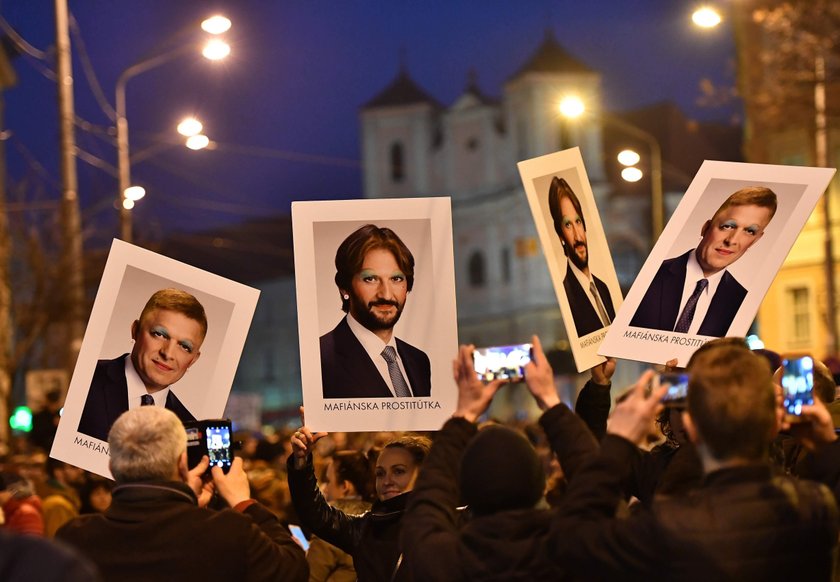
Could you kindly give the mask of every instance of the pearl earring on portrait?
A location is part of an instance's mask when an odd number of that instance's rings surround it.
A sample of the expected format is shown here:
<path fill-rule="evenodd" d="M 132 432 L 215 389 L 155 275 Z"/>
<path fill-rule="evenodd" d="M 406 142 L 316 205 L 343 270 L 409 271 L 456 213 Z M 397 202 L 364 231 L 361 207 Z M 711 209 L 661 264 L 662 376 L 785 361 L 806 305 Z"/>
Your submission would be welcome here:
<path fill-rule="evenodd" d="M 344 300 L 349 300 L 349 294 L 344 294 L 343 297 Z"/>

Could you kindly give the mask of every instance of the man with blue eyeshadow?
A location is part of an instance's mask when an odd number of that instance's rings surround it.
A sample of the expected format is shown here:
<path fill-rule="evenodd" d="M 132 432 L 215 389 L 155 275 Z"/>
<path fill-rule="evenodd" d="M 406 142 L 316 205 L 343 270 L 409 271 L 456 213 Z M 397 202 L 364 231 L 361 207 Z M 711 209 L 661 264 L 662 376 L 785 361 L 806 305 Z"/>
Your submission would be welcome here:
<path fill-rule="evenodd" d="M 759 239 L 776 212 L 777 204 L 776 194 L 768 188 L 755 186 L 741 189 L 727 198 L 711 219 L 706 221 L 701 229 L 701 240 L 698 246 L 680 256 L 663 262 L 630 322 L 630 326 L 655 329 L 695 335 L 724 337 L 748 292 L 726 269 L 741 257 Z"/>
<path fill-rule="evenodd" d="M 78 429 L 81 433 L 106 442 L 111 425 L 124 411 L 146 405 L 162 406 L 174 412 L 181 421 L 195 421 L 194 417 L 173 393 L 170 386 L 179 381 L 200 356 L 200 348 L 207 331 L 207 319 L 203 306 L 193 295 L 181 290 L 169 288 L 155 292 L 147 302 L 140 315 L 131 325 L 132 351 L 112 360 L 101 360 L 97 363 Z"/>
<path fill-rule="evenodd" d="M 320 338 L 321 373 L 324 398 L 363 398 L 430 397 L 431 370 L 429 358 L 423 351 L 395 337 L 392 330 L 400 317 L 414 282 L 414 257 L 400 238 L 390 229 L 368 224 L 356 230 L 342 242 L 337 251 L 335 261 L 336 271 L 335 280 L 346 315 L 334 329 Z"/>

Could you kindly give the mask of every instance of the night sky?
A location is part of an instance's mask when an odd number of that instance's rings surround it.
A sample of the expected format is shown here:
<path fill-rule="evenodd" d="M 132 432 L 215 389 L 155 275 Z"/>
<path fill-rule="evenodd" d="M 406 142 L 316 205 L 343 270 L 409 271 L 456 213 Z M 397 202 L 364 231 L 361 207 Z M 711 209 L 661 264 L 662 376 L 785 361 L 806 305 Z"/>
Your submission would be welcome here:
<path fill-rule="evenodd" d="M 70 0 L 70 9 L 77 22 L 90 64 L 112 106 L 116 79 L 124 68 L 152 54 L 179 30 L 193 28 L 216 8 L 234 21 L 227 38 L 234 51 L 223 63 L 211 63 L 194 52 L 130 80 L 127 99 L 132 155 L 153 146 L 157 154 L 132 164 L 133 181 L 145 185 L 148 195 L 135 207 L 136 234 L 149 239 L 289 211 L 290 201 L 361 197 L 358 108 L 393 80 L 403 55 L 412 78 L 445 105 L 451 105 L 464 89 L 469 69 L 474 69 L 483 92 L 498 98 L 504 82 L 537 49 L 549 28 L 568 51 L 601 74 L 607 109 L 622 111 L 668 99 L 676 101 L 691 117 L 708 120 L 728 120 L 738 107 L 707 108 L 696 105 L 701 77 L 710 77 L 720 84 L 734 84 L 733 43 L 730 27 L 701 32 L 690 25 L 691 1 L 672 0 L 517 1 L 513 0 L 353 2 L 243 0 L 229 3 L 186 0 Z M 28 178 L 27 203 L 59 199 L 56 87 L 44 74 L 52 62 L 21 55 L 14 62 L 19 84 L 5 94 L 5 127 L 14 133 L 6 142 L 10 177 L 16 183 Z M 111 203 L 117 192 L 116 178 L 79 160 L 78 173 L 88 244 L 101 244 L 117 234 L 117 215 Z M 0 0 L 0 15 L 34 48 L 45 52 L 55 41 L 52 0 Z M 85 76 L 78 38 L 73 36 L 76 114 L 104 130 L 112 123 L 96 102 Z M 192 152 L 177 144 L 176 123 L 187 114 L 196 114 L 205 124 L 205 133 L 220 146 L 214 151 Z M 115 165 L 115 147 L 96 132 L 77 130 L 78 147 Z M 287 159 L 289 153 L 318 157 L 328 163 L 317 164 Z"/>

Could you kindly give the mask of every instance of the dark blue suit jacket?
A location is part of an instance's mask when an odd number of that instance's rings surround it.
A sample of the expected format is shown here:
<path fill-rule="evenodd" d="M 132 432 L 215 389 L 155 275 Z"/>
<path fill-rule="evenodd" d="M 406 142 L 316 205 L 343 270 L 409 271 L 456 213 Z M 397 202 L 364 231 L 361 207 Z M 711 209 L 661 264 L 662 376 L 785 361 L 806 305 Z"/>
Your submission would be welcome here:
<path fill-rule="evenodd" d="M 78 428 L 79 432 L 103 441 L 107 441 L 108 433 L 114 421 L 124 412 L 128 410 L 128 391 L 125 373 L 125 360 L 129 354 L 125 354 L 113 360 L 98 360 Z M 170 389 L 167 398 L 165 407 L 175 413 L 182 422 L 196 420 Z"/>
<path fill-rule="evenodd" d="M 571 270 L 568 266 L 563 284 L 573 317 L 577 336 L 582 337 L 605 327 L 595 309 L 592 305 L 586 292 Z M 593 280 L 609 317 L 611 322 L 615 317 L 615 311 L 609 290 L 604 282 L 593 275 Z"/>
<path fill-rule="evenodd" d="M 678 315 L 686 274 L 688 258 L 695 248 L 680 256 L 663 262 L 630 322 L 630 326 L 669 331 L 673 331 Z M 698 332 L 698 335 L 721 337 L 725 336 L 748 291 L 727 271 L 723 275 Z"/>
<path fill-rule="evenodd" d="M 323 398 L 382 398 L 394 397 L 384 380 L 362 345 L 355 336 L 344 318 L 333 330 L 320 338 L 320 351 L 323 394 Z M 430 362 L 428 356 L 422 351 L 397 338 L 397 350 L 407 374 L 411 389 L 414 397 L 430 397 L 431 381 Z"/>

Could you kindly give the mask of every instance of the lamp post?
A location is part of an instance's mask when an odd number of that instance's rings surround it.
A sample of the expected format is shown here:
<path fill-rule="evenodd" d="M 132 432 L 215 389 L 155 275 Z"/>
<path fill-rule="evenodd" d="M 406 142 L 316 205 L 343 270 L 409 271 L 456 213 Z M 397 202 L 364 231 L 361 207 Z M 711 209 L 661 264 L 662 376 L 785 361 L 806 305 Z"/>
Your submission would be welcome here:
<path fill-rule="evenodd" d="M 133 199 L 126 192 L 131 186 L 128 125 L 126 115 L 126 85 L 131 78 L 164 64 L 192 50 L 194 45 L 186 44 L 138 62 L 125 69 L 118 78 L 115 90 L 115 108 L 118 158 L 120 233 L 122 240 L 132 243 L 133 231 L 131 210 L 137 198 Z M 204 49 L 203 55 L 210 60 L 218 60 L 227 56 L 230 51 L 229 46 L 219 39 L 212 39 Z M 230 20 L 220 16 L 214 16 L 202 22 L 202 29 L 211 34 L 220 34 L 230 29 Z"/>
<path fill-rule="evenodd" d="M 652 242 L 656 241 L 663 230 L 664 222 L 663 204 L 662 159 L 661 148 L 657 139 L 651 134 L 615 116 L 604 113 L 600 113 L 597 117 L 602 124 L 610 125 L 627 134 L 644 142 L 648 146 L 651 156 L 651 226 Z M 585 104 L 577 96 L 566 96 L 559 104 L 559 110 L 562 115 L 571 118 L 577 118 L 584 114 L 586 110 Z"/>

